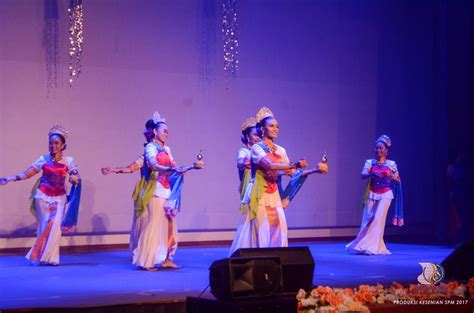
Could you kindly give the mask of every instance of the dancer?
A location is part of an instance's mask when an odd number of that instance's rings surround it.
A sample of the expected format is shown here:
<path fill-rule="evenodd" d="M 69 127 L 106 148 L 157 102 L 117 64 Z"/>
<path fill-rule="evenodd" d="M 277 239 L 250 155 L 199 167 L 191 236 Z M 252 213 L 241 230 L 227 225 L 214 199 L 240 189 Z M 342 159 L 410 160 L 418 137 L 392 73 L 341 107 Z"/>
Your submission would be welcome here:
<path fill-rule="evenodd" d="M 119 174 L 129 174 L 140 170 L 141 174 L 141 178 L 135 185 L 134 191 L 138 191 L 145 185 L 149 175 L 149 169 L 144 164 L 144 154 L 141 154 L 136 160 L 125 167 L 105 167 L 101 169 L 103 175 L 107 175 L 112 173 Z M 147 219 L 147 210 L 142 210 L 138 216 L 134 210 L 133 214 L 131 232 L 130 231 L 129 250 L 132 259 L 133 257 L 133 252 L 137 246 L 139 237 L 143 229 L 143 221 Z M 144 146 L 153 141 L 154 135 L 153 130 L 155 126 L 153 119 L 151 119 L 146 122 L 144 135 L 146 140 Z M 132 198 L 136 198 L 135 192 L 133 193 Z"/>
<path fill-rule="evenodd" d="M 392 222 L 394 225 L 401 226 L 404 224 L 403 215 L 403 209 L 400 177 L 395 161 L 387 160 L 388 150 L 391 145 L 391 139 L 386 135 L 382 135 L 375 141 L 375 159 L 370 159 L 366 161 L 361 174 L 362 179 L 368 179 L 367 186 L 363 202 L 363 215 L 360 232 L 354 240 L 346 246 L 347 250 L 369 255 L 384 254 L 391 254 L 384 242 L 383 238 L 387 214 L 390 206 L 394 198 L 395 213 Z"/>
<path fill-rule="evenodd" d="M 307 160 L 301 160 L 291 164 L 284 148 L 275 144 L 275 140 L 279 132 L 279 127 L 278 123 L 270 109 L 263 107 L 257 114 L 257 127 L 262 133 L 263 140 L 253 145 L 251 149 L 251 154 L 252 180 L 248 185 L 242 200 L 242 208 L 249 216 L 251 230 L 255 235 L 255 247 L 288 247 L 287 228 L 286 219 L 282 205 L 277 183 L 278 177 L 281 171 L 291 174 L 292 171 L 298 168 L 303 168 L 307 166 Z"/>
<path fill-rule="evenodd" d="M 143 230 L 139 238 L 137 246 L 133 253 L 133 264 L 145 270 L 153 271 L 157 269 L 155 265 L 160 264 L 164 268 L 180 268 L 180 266 L 173 262 L 173 258 L 176 251 L 178 242 L 177 235 L 177 228 L 175 218 L 178 210 L 175 207 L 176 202 L 173 198 L 170 204 L 168 201 L 172 195 L 170 180 L 170 176 L 173 172 L 178 173 L 183 173 L 192 169 L 198 169 L 203 168 L 204 164 L 201 160 L 197 162 L 192 166 L 184 167 L 178 167 L 173 159 L 170 148 L 164 144 L 168 137 L 168 126 L 165 119 L 164 120 L 156 111 L 153 119 L 155 124 L 153 141 L 148 144 L 145 149 L 145 161 L 152 171 L 149 179 L 145 185 L 139 193 L 135 203 L 135 208 L 136 212 L 147 210 L 147 217 L 144 223 Z"/>
<path fill-rule="evenodd" d="M 66 148 L 66 140 L 69 134 L 64 128 L 59 125 L 54 125 L 49 132 L 49 154 L 41 156 L 25 171 L 17 175 L 4 177 L 0 178 L 0 185 L 4 185 L 12 181 L 18 181 L 30 178 L 42 171 L 42 175 L 37 186 L 33 190 L 32 196 L 34 203 L 35 215 L 38 221 L 37 238 L 33 246 L 25 257 L 33 264 L 36 265 L 59 265 L 59 251 L 61 235 L 61 226 L 68 197 L 66 196 L 65 181 L 69 173 L 69 182 L 75 185 L 79 184 L 80 180 L 79 172 L 71 156 L 63 156 L 63 152 Z M 70 210 L 76 210 L 71 214 L 77 218 L 78 198 L 73 192 L 80 192 L 80 188 L 75 189 L 71 189 L 70 199 L 75 198 L 75 203 L 77 207 L 73 208 L 69 207 L 67 216 Z M 73 225 L 66 225 L 70 227 Z"/>
<path fill-rule="evenodd" d="M 257 121 L 255 118 L 248 118 L 241 127 L 242 133 L 241 139 L 246 147 L 239 149 L 237 159 L 237 167 L 239 171 L 240 184 L 239 188 L 240 196 L 240 200 L 242 201 L 248 184 L 251 180 L 251 147 L 255 144 L 261 141 L 262 132 L 256 127 Z M 309 169 L 304 169 L 281 171 L 278 172 L 278 189 L 280 194 L 283 210 L 287 207 L 299 191 L 308 176 L 315 173 L 326 174 L 328 171 L 327 160 L 324 156 L 322 161 L 318 163 L 316 167 Z M 240 212 L 241 216 L 240 222 L 229 253 L 231 256 L 238 248 L 247 248 L 258 247 L 257 230 L 253 226 L 257 223 L 251 223 L 249 217 L 249 212 L 247 206 L 241 206 Z M 283 189 L 281 178 L 284 175 L 290 175 L 291 178 L 287 186 Z"/>
<path fill-rule="evenodd" d="M 240 183 L 238 190 L 240 195 L 240 201 L 242 201 L 248 185 L 252 179 L 251 170 L 251 149 L 253 145 L 261 141 L 261 136 L 256 126 L 258 121 L 255 118 L 251 117 L 244 122 L 241 127 L 242 134 L 241 136 L 241 140 L 245 147 L 239 149 L 237 155 L 237 167 L 239 175 Z M 240 222 L 230 250 L 230 255 L 236 250 L 240 248 L 249 248 L 256 247 L 257 240 L 256 237 L 256 231 L 251 229 L 251 226 L 248 209 L 242 206 L 240 210 L 241 216 Z"/>

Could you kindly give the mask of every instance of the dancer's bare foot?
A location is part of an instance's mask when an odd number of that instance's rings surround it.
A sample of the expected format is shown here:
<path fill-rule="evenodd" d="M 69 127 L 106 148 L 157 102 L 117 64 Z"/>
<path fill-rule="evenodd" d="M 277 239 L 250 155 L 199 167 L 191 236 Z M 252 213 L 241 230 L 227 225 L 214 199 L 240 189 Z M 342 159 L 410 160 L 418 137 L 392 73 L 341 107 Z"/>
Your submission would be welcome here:
<path fill-rule="evenodd" d="M 51 266 L 59 266 L 59 262 L 50 262 L 52 263 L 47 263 L 44 265 Z"/>
<path fill-rule="evenodd" d="M 147 271 L 153 272 L 158 270 L 158 268 L 152 267 L 141 267 L 140 265 L 139 269 Z"/>
<path fill-rule="evenodd" d="M 178 265 L 173 262 L 171 262 L 173 261 L 168 259 L 166 260 L 162 263 L 162 266 L 163 268 L 178 269 L 182 268 L 182 266 Z"/>

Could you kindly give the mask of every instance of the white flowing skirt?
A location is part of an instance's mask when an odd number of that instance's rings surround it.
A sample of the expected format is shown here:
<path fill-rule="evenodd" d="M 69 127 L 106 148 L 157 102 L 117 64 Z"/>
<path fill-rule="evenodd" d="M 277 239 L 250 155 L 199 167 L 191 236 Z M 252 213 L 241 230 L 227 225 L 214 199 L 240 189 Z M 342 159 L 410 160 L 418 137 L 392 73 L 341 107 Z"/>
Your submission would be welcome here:
<path fill-rule="evenodd" d="M 133 253 L 136 248 L 137 248 L 139 239 L 145 227 L 144 227 L 146 223 L 148 217 L 148 211 L 144 211 L 137 219 L 136 214 L 134 210 L 133 214 L 132 225 L 130 235 L 129 250 L 131 258 L 133 259 Z"/>
<path fill-rule="evenodd" d="M 177 248 L 178 243 L 177 236 L 177 228 L 175 218 L 167 216 L 163 206 L 167 199 L 159 197 L 153 197 L 147 207 L 147 216 L 143 219 L 142 224 L 143 230 L 139 237 L 137 246 L 133 252 L 133 264 L 140 267 L 149 268 L 162 263 L 167 259 L 172 260 Z"/>
<path fill-rule="evenodd" d="M 380 200 L 368 199 L 364 211 L 360 231 L 355 240 L 345 246 L 347 250 L 370 255 L 383 254 L 391 254 L 389 250 L 387 249 L 383 238 L 387 215 L 392 199 L 388 198 L 381 198 Z"/>
<path fill-rule="evenodd" d="M 25 257 L 34 264 L 49 264 L 58 265 L 60 260 L 59 255 L 60 242 L 62 232 L 61 227 L 65 207 L 67 199 L 66 195 L 56 197 L 46 196 L 39 188 L 34 196 L 36 216 L 38 223 L 37 234 L 37 238 L 33 246 Z"/>
<path fill-rule="evenodd" d="M 240 248 L 288 247 L 288 229 L 284 210 L 282 207 L 281 201 L 278 191 L 270 194 L 265 193 L 258 205 L 256 217 L 250 220 L 249 216 L 249 212 L 245 212 L 242 216 L 234 239 L 230 251 L 230 255 L 236 250 Z M 251 183 L 249 189 L 251 188 Z"/>

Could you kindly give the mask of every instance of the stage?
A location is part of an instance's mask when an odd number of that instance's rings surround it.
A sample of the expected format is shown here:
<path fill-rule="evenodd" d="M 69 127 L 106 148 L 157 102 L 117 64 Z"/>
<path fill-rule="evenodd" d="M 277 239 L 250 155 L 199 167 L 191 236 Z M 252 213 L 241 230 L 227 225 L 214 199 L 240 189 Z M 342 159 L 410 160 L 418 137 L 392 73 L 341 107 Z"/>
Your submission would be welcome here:
<path fill-rule="evenodd" d="M 184 303 L 187 296 L 199 296 L 208 285 L 208 269 L 214 260 L 227 257 L 228 247 L 212 247 L 183 247 L 178 250 L 175 261 L 184 267 L 179 270 L 160 270 L 156 272 L 139 271 L 130 263 L 128 250 L 80 253 L 63 253 L 61 257 L 61 265 L 57 267 L 40 267 L 30 266 L 22 255 L 0 255 L 0 310 L 15 309 L 60 308 L 80 308 L 132 304 L 161 303 Z M 453 251 L 453 247 L 430 245 L 391 243 L 387 245 L 393 254 L 386 256 L 368 256 L 347 254 L 344 249 L 345 242 L 294 243 L 292 246 L 309 245 L 316 264 L 313 280 L 315 285 L 327 285 L 333 287 L 354 287 L 359 285 L 380 283 L 388 285 L 395 281 L 402 283 L 416 283 L 421 270 L 419 262 L 440 262 Z M 209 289 L 202 295 L 209 296 Z"/>

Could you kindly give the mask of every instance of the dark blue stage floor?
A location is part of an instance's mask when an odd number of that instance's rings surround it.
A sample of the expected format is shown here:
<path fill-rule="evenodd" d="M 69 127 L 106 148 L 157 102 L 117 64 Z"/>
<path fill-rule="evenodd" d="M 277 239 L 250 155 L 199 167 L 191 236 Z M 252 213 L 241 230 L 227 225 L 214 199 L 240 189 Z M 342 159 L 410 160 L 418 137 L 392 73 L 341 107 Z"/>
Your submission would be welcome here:
<path fill-rule="evenodd" d="M 0 309 L 62 307 L 89 307 L 133 303 L 185 301 L 186 296 L 197 296 L 208 284 L 208 268 L 213 261 L 227 256 L 228 247 L 184 247 L 177 251 L 176 262 L 184 266 L 182 270 L 150 272 L 137 270 L 130 264 L 128 251 L 116 251 L 63 254 L 61 259 L 62 265 L 58 267 L 35 267 L 29 265 L 22 255 L 0 255 Z M 389 284 L 395 281 L 405 283 L 416 283 L 417 276 L 422 272 L 418 262 L 441 262 L 454 248 L 444 246 L 405 244 L 387 244 L 393 254 L 388 256 L 367 256 L 346 254 L 343 242 L 337 243 L 309 243 L 316 265 L 315 274 L 313 280 L 316 285 L 342 286 L 349 287 L 361 284 L 373 284 L 378 283 Z"/>

